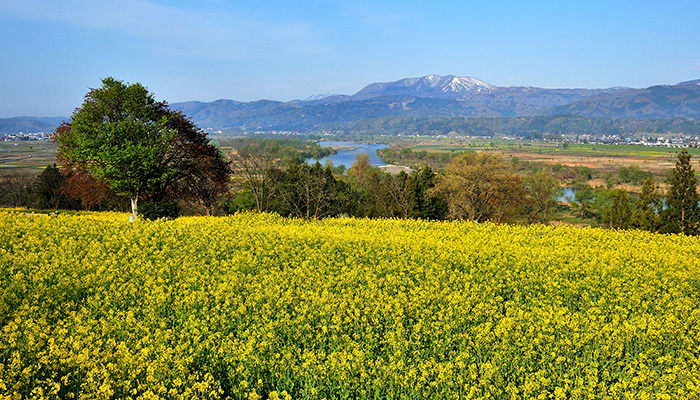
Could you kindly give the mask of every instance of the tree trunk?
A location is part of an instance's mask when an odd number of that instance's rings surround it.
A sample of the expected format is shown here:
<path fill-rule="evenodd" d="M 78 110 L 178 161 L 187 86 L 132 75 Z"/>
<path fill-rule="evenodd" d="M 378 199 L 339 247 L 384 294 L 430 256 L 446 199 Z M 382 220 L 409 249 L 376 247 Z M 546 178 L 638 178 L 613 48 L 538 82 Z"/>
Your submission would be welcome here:
<path fill-rule="evenodd" d="M 682 202 L 681 209 L 680 229 L 681 232 L 685 234 L 685 202 Z"/>
<path fill-rule="evenodd" d="M 131 197 L 131 202 L 133 221 L 135 221 L 138 217 L 138 198 L 139 198 L 138 194 Z"/>

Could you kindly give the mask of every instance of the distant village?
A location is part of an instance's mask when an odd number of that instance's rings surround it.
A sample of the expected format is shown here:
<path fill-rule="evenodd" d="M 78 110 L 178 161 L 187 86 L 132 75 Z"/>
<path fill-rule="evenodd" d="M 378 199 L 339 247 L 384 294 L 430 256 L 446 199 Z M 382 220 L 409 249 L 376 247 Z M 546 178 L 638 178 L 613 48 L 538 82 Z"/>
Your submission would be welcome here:
<path fill-rule="evenodd" d="M 18 133 L 12 133 L 4 134 L 0 133 L 0 141 L 27 141 L 38 140 L 40 141 L 45 140 L 49 140 L 52 132 L 38 132 L 26 133 L 20 132 Z"/>
<path fill-rule="evenodd" d="M 587 135 L 563 135 L 559 138 L 548 138 L 541 140 L 547 142 L 590 144 L 629 145 L 637 145 L 657 147 L 682 148 L 697 148 L 700 144 L 700 136 L 680 135 L 673 136 L 669 135 L 663 136 L 649 136 L 643 135 L 637 138 L 623 137 L 616 135 L 608 135 L 598 136 L 585 134 Z M 49 140 L 52 132 L 38 132 L 26 133 L 21 132 L 17 133 L 0 134 L 0 141 L 40 141 Z M 299 135 L 299 132 L 282 131 L 264 132 L 258 131 L 251 134 L 268 134 L 284 136 L 292 136 Z M 489 137 L 458 136 L 467 139 L 472 139 L 476 138 L 489 139 Z M 504 137 L 501 139 L 512 140 L 523 140 L 522 138 L 508 137 Z M 423 135 L 407 135 L 403 137 L 431 137 Z M 222 134 L 222 131 L 217 131 L 209 130 L 209 133 Z M 332 135 L 328 131 L 321 134 L 325 136 Z"/>
<path fill-rule="evenodd" d="M 587 135 L 563 135 L 562 140 L 565 143 L 601 144 L 622 145 L 639 145 L 657 147 L 684 148 L 696 148 L 700 142 L 700 136 L 681 135 L 664 137 L 660 136 L 656 137 L 652 136 L 642 136 L 638 138 L 621 137 L 618 135 L 605 135 L 601 136 Z"/>

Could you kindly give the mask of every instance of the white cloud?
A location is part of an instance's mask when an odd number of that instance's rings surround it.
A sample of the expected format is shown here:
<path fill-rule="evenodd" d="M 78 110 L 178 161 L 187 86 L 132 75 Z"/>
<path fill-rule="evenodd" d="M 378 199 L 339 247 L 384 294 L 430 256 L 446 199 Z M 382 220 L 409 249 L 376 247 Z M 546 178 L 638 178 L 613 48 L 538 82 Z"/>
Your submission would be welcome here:
<path fill-rule="evenodd" d="M 313 26 L 302 21 L 287 21 L 274 23 L 258 20 L 223 10 L 201 10 L 183 9 L 144 0 L 103 1 L 85 0 L 5 0 L 0 3 L 0 12 L 7 16 L 13 16 L 25 19 L 56 22 L 106 31 L 145 40 L 158 50 L 170 55 L 190 56 L 217 59 L 245 59 L 262 57 L 270 53 L 286 53 L 317 54 L 325 49 L 321 36 Z"/>

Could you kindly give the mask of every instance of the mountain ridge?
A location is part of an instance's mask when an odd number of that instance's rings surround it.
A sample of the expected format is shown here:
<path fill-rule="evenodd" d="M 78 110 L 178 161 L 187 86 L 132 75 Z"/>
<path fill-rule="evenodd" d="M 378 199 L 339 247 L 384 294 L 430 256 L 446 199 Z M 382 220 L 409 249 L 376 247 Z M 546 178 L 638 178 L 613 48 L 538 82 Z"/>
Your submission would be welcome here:
<path fill-rule="evenodd" d="M 423 77 L 402 79 L 398 81 L 371 83 L 354 94 L 330 96 L 308 101 L 266 103 L 266 107 L 262 107 L 260 102 L 249 102 L 245 111 L 241 105 L 226 110 L 216 109 L 221 115 L 218 121 L 211 112 L 205 115 L 198 114 L 197 110 L 177 102 L 172 107 L 180 108 L 196 122 L 210 128 L 254 130 L 297 130 L 340 129 L 348 123 L 366 119 L 386 117 L 526 117 L 568 114 L 595 117 L 644 119 L 649 118 L 680 118 L 700 119 L 700 84 L 700 80 L 682 82 L 675 85 L 659 85 L 644 89 L 617 87 L 598 89 L 550 89 L 527 86 L 514 86 L 498 87 L 476 78 L 468 77 L 429 75 Z"/>
<path fill-rule="evenodd" d="M 596 89 L 543 88 L 528 86 L 496 86 L 473 77 L 449 75 L 427 75 L 422 77 L 406 78 L 391 82 L 378 82 L 367 85 L 354 94 L 313 95 L 304 100 L 283 101 L 261 100 L 244 102 L 222 98 L 211 102 L 192 101 L 171 103 L 171 107 L 181 111 L 203 129 L 212 131 L 235 130 L 242 131 L 273 130 L 292 131 L 343 130 L 355 122 L 367 119 L 389 117 L 527 117 L 561 115 L 577 115 L 594 118 L 646 119 L 675 118 L 700 119 L 700 79 L 681 82 L 674 85 L 657 85 L 642 89 L 619 87 Z M 0 133 L 27 132 L 53 130 L 62 118 L 46 119 L 27 117 L 0 120 Z"/>

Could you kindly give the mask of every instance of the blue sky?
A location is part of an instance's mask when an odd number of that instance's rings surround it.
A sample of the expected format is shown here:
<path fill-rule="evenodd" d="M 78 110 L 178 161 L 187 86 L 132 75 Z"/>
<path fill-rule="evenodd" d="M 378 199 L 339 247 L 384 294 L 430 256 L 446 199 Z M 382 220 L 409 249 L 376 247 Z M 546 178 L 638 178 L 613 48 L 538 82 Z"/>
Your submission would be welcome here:
<path fill-rule="evenodd" d="M 147 86 L 160 99 L 175 102 L 192 100 L 211 101 L 222 98 L 244 101 L 263 99 L 281 100 L 302 99 L 316 93 L 354 93 L 369 83 L 390 81 L 429 74 L 471 76 L 498 86 L 533 86 L 555 88 L 645 87 L 700 78 L 700 1 L 536 1 L 328 1 L 214 0 L 192 1 L 139 0 L 1 0 L 0 5 L 0 116 L 67 116 L 82 103 L 83 95 L 107 76 Z"/>

